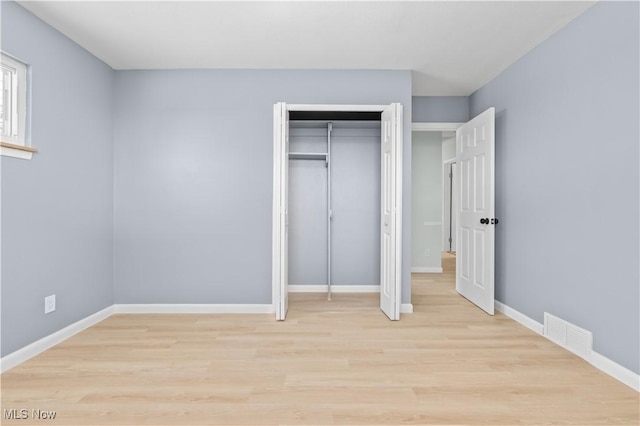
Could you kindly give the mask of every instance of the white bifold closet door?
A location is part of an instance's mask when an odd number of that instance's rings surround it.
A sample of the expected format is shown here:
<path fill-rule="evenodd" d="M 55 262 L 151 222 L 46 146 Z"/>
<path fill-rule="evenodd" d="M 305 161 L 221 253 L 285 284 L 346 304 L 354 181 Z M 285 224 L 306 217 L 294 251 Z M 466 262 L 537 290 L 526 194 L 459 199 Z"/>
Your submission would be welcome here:
<path fill-rule="evenodd" d="M 402 142 L 402 106 L 398 104 L 391 104 L 382 111 L 381 124 L 381 240 L 380 280 L 381 284 L 380 295 L 380 309 L 392 320 L 400 320 L 400 305 L 402 266 L 401 249 L 401 201 L 402 187 L 401 174 Z"/>
<path fill-rule="evenodd" d="M 273 212 L 273 250 L 272 281 L 278 284 L 273 286 L 273 297 L 275 312 L 277 320 L 285 320 L 288 308 L 288 240 L 289 236 L 288 227 L 288 200 L 289 142 L 289 115 L 285 103 L 276 103 L 274 107 L 274 176 L 274 189 Z"/>

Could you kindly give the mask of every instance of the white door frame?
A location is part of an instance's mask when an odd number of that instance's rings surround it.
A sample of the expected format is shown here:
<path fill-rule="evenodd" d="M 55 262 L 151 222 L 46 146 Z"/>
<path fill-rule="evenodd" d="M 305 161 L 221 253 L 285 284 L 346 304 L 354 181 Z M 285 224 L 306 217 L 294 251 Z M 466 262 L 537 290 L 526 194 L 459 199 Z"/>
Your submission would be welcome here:
<path fill-rule="evenodd" d="M 403 156 L 402 127 L 404 123 L 400 121 L 399 126 L 400 139 L 398 143 L 400 153 L 396 157 L 395 165 L 396 199 L 396 209 L 395 232 L 396 240 L 394 258 L 396 264 L 397 302 L 401 303 L 402 271 L 402 206 L 403 190 L 402 186 L 403 166 Z M 287 112 L 296 111 L 343 112 L 382 112 L 390 105 L 363 105 L 329 104 L 286 104 Z M 283 214 L 279 203 L 273 203 L 273 228 L 272 241 L 273 245 L 272 256 L 272 271 L 276 271 L 282 264 L 282 253 L 280 249 L 281 234 L 283 230 L 280 226 L 276 226 L 277 219 Z M 272 284 L 273 308 L 277 313 L 281 295 L 280 282 L 274 278 L 277 274 L 273 274 Z M 282 186 L 274 174 L 273 190 L 274 194 L 274 200 L 280 200 Z M 277 159 L 274 151 L 274 168 L 277 168 Z"/>
<path fill-rule="evenodd" d="M 412 131 L 422 131 L 445 132 L 454 132 L 462 125 L 467 122 L 412 122 Z"/>

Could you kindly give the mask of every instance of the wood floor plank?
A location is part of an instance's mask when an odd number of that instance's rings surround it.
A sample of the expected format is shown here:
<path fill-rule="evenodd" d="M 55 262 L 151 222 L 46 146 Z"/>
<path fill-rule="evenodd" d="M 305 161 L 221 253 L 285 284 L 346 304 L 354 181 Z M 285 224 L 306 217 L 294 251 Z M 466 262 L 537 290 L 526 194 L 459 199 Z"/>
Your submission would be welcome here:
<path fill-rule="evenodd" d="M 584 361 L 501 314 L 489 316 L 455 293 L 453 257 L 444 257 L 443 274 L 413 274 L 412 283 L 413 314 L 402 315 L 401 322 L 389 322 L 379 309 L 378 295 L 337 293 L 329 303 L 323 294 L 291 293 L 288 321 L 276 322 L 272 315 L 196 315 L 117 314 L 0 376 L 2 424 L 113 425 L 266 425 L 401 424 L 438 425 L 639 425 L 640 395 Z M 4 409 L 29 409 L 29 420 L 4 419 Z M 56 411 L 56 419 L 43 421 L 31 417 L 32 410 Z"/>

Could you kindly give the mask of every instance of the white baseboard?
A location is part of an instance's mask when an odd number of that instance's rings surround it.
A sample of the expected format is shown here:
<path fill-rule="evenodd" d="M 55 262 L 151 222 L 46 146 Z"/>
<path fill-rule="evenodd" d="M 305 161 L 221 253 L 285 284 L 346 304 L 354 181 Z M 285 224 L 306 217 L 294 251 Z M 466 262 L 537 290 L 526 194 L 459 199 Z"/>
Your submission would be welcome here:
<path fill-rule="evenodd" d="M 640 375 L 624 367 L 612 360 L 592 350 L 591 353 L 585 360 L 596 368 L 635 390 L 640 393 Z M 496 300 L 495 305 L 496 310 L 503 313 L 503 314 L 544 337 L 544 326 L 538 322 L 510 307 Z"/>
<path fill-rule="evenodd" d="M 0 359 L 0 372 L 4 373 L 6 371 L 36 356 L 80 332 L 110 317 L 114 312 L 114 306 L 112 305 L 70 325 L 41 339 L 5 356 Z"/>
<path fill-rule="evenodd" d="M 639 392 L 640 392 L 640 376 L 632 371 L 618 364 L 606 357 L 592 350 L 589 361 L 593 366 Z"/>
<path fill-rule="evenodd" d="M 411 269 L 411 273 L 443 273 L 443 269 L 440 267 L 412 267 Z"/>
<path fill-rule="evenodd" d="M 273 313 L 275 312 L 272 304 L 115 304 L 115 313 L 134 314 L 252 314 Z"/>
<path fill-rule="evenodd" d="M 115 313 L 239 313 L 250 314 L 274 312 L 273 305 L 269 304 L 117 304 L 104 309 L 1 358 L 0 363 L 0 372 L 4 372 L 20 364 L 109 317 Z M 591 355 L 587 361 L 600 370 L 640 393 L 640 375 L 620 365 L 608 358 L 592 350 Z M 543 336 L 544 329 L 543 325 L 514 309 L 498 301 L 494 301 L 496 309 L 522 325 Z M 402 303 L 400 309 L 400 313 L 413 313 L 413 305 L 409 303 Z"/>
<path fill-rule="evenodd" d="M 413 313 L 413 305 L 410 303 L 402 303 L 400 307 L 400 313 Z"/>
<path fill-rule="evenodd" d="M 141 314 L 148 313 L 215 313 L 222 314 L 235 313 L 250 314 L 275 312 L 272 304 L 150 304 L 117 304 L 106 308 L 24 347 L 1 358 L 0 363 L 0 372 L 2 373 L 36 356 L 82 331 L 117 313 Z"/>
<path fill-rule="evenodd" d="M 380 285 L 332 285 L 331 288 L 333 293 L 380 293 Z M 289 285 L 287 290 L 291 293 L 300 293 L 304 292 L 317 293 L 325 293 L 329 290 L 327 285 Z"/>
<path fill-rule="evenodd" d="M 275 312 L 272 304 L 115 304 L 89 316 L 1 358 L 0 363 L 0 372 L 2 373 L 36 356 L 82 331 L 115 314 L 218 314 L 270 314 Z M 339 289 L 335 292 L 379 292 L 379 286 L 335 286 Z M 413 313 L 413 305 L 409 303 L 401 304 L 401 313 Z M 299 286 L 303 287 L 315 287 L 313 286 Z"/>
<path fill-rule="evenodd" d="M 512 308 L 496 300 L 495 303 L 495 309 L 510 318 L 521 324 L 540 335 L 544 335 L 544 326 L 540 323 Z"/>

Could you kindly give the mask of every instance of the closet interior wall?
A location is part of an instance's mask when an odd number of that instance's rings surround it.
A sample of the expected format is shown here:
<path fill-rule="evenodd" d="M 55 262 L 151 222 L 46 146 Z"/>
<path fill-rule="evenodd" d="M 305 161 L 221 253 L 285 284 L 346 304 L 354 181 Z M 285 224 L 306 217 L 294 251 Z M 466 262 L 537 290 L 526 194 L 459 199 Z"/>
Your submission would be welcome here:
<path fill-rule="evenodd" d="M 294 285 L 326 285 L 330 281 L 333 286 L 380 285 L 380 172 L 381 150 L 379 121 L 290 121 L 289 144 L 290 157 L 289 166 L 289 284 Z M 331 204 L 331 220 L 329 224 L 329 199 Z M 329 152 L 328 161 L 320 154 Z M 328 140 L 330 130 L 330 152 Z"/>

